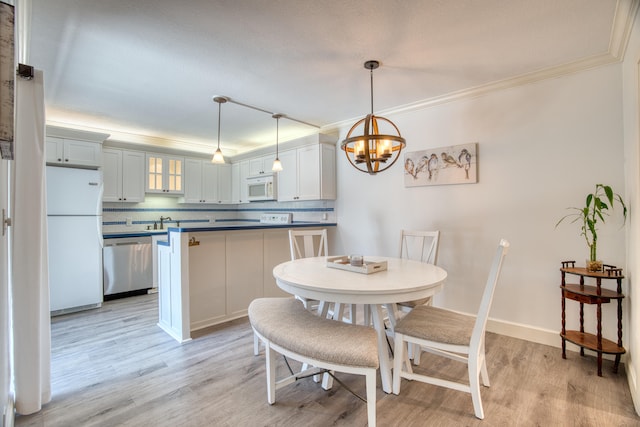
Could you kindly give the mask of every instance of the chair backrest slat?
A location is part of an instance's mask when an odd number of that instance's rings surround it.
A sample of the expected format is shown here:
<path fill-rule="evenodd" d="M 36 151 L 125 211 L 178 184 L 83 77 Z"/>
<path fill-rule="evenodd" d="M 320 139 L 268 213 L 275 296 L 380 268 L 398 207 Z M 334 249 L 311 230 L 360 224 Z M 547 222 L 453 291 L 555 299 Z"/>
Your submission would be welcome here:
<path fill-rule="evenodd" d="M 321 230 L 289 230 L 290 251 L 292 260 L 303 258 L 328 255 L 327 230 L 323 229 Z"/>
<path fill-rule="evenodd" d="M 421 231 L 401 230 L 400 251 L 400 257 L 402 258 L 415 260 L 435 265 L 437 263 L 437 259 L 439 244 L 439 231 Z"/>

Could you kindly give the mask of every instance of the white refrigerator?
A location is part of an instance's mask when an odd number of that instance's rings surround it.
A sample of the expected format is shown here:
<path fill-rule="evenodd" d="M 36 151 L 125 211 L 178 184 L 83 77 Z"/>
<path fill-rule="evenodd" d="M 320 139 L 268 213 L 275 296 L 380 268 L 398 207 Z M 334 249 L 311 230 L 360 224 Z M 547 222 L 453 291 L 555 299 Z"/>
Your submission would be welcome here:
<path fill-rule="evenodd" d="M 47 197 L 48 253 L 50 296 L 50 309 L 53 315 L 93 308 L 101 306 L 103 298 L 102 285 L 102 204 L 103 184 L 101 171 L 84 169 L 47 166 L 46 171 Z"/>

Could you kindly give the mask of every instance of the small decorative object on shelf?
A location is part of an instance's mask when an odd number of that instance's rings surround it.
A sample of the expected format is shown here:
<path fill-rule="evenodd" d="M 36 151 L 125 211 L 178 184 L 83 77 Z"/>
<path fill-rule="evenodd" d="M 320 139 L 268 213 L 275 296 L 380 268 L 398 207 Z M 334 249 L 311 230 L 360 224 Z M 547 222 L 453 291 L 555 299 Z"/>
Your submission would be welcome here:
<path fill-rule="evenodd" d="M 572 223 L 579 222 L 581 225 L 581 235 L 584 236 L 590 252 L 585 266 L 587 271 L 594 272 L 602 271 L 603 267 L 603 262 L 597 258 L 597 240 L 598 238 L 596 224 L 600 221 L 605 224 L 605 219 L 609 214 L 609 206 L 613 209 L 614 201 L 618 201 L 623 209 L 623 219 L 626 220 L 627 209 L 623 200 L 619 194 L 613 192 L 610 186 L 600 184 L 596 184 L 595 191 L 587 195 L 585 202 L 585 206 L 581 208 L 575 207 L 568 208 L 576 212 L 564 216 L 556 223 L 556 227 L 564 220 L 568 218 L 573 218 Z"/>
<path fill-rule="evenodd" d="M 622 301 L 623 297 L 621 282 L 624 277 L 621 268 L 604 264 L 600 271 L 590 271 L 586 268 L 575 267 L 575 261 L 562 261 L 561 265 L 562 319 L 562 329 L 560 334 L 562 339 L 562 357 L 566 360 L 566 340 L 580 347 L 580 354 L 584 357 L 584 348 L 597 352 L 598 376 L 602 376 L 602 354 L 615 354 L 613 372 L 617 373 L 621 355 L 627 352 L 622 345 Z M 618 304 L 617 309 L 617 343 L 602 337 L 602 304 L 611 302 L 611 300 L 617 300 Z M 579 319 L 580 331 L 566 330 L 565 303 L 566 298 L 580 303 Z M 597 324 L 595 334 L 585 332 L 584 323 L 584 304 L 596 305 L 597 309 L 596 314 Z M 602 288 L 602 280 L 613 279 L 617 282 L 616 291 Z M 579 277 L 579 284 L 571 284 L 566 282 L 566 274 Z M 585 278 L 596 279 L 596 286 L 590 285 L 585 285 Z"/>

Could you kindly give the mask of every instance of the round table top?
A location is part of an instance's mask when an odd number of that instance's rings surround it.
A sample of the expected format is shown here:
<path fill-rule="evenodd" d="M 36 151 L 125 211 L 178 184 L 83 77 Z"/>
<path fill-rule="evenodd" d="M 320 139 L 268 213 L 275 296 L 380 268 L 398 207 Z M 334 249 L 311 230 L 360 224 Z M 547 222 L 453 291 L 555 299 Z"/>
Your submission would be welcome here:
<path fill-rule="evenodd" d="M 440 291 L 447 276 L 446 271 L 440 267 L 422 262 L 399 258 L 372 256 L 364 256 L 365 261 L 374 262 L 387 261 L 387 270 L 366 274 L 327 267 L 327 257 L 302 258 L 277 265 L 272 272 L 279 287 L 288 293 L 308 298 L 332 302 L 368 304 L 381 304 L 402 302 L 429 297 Z"/>

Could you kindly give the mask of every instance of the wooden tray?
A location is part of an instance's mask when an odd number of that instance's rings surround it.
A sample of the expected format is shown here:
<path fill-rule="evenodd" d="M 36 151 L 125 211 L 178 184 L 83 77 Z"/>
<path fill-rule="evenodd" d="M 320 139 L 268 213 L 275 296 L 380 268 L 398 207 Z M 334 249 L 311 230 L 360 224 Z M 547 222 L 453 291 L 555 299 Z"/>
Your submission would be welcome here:
<path fill-rule="evenodd" d="M 369 274 L 382 271 L 387 270 L 387 261 L 376 262 L 363 260 L 363 266 L 353 266 L 350 264 L 350 260 L 349 256 L 338 256 L 334 257 L 327 257 L 327 267 L 339 269 L 364 274 Z"/>

